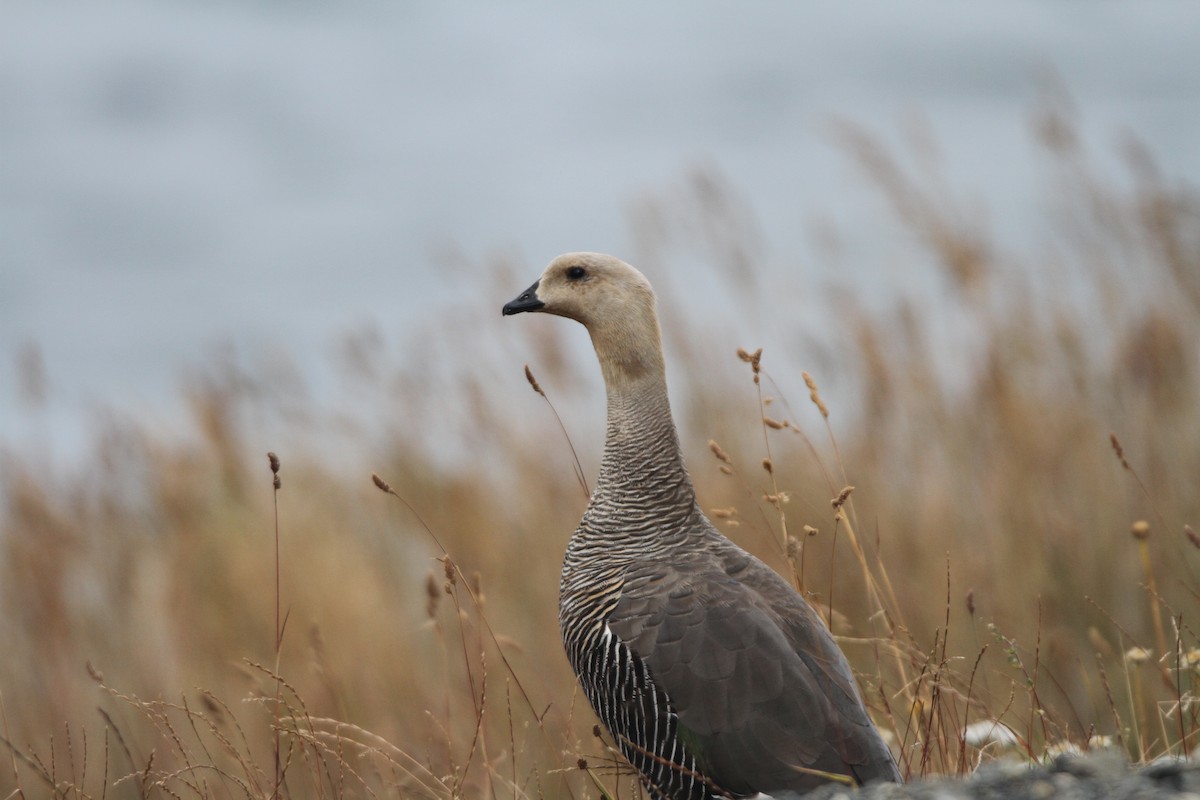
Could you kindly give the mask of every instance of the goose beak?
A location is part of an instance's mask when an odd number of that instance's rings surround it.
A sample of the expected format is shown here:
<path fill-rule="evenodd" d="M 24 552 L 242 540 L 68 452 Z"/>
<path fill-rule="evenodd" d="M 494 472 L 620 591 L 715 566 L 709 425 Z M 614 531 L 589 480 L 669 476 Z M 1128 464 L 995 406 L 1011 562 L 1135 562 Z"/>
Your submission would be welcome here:
<path fill-rule="evenodd" d="M 502 313 L 505 316 L 513 315 L 519 313 L 537 311 L 544 307 L 546 304 L 537 297 L 537 290 L 539 282 L 535 282 L 531 287 L 522 293 L 516 298 L 503 306 Z"/>

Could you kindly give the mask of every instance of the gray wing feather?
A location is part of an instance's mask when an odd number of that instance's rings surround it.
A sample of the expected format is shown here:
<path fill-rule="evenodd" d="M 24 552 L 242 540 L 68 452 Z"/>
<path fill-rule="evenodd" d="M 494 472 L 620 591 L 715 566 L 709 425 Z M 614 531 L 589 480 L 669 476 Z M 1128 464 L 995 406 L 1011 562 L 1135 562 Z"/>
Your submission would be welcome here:
<path fill-rule="evenodd" d="M 796 770 L 796 766 L 855 776 L 862 782 L 875 778 L 899 779 L 893 760 L 869 721 L 846 660 L 813 610 L 782 578 L 740 549 L 721 558 L 708 553 L 669 565 L 635 566 L 626 574 L 621 596 L 608 624 L 646 662 L 656 683 L 662 687 L 697 749 L 696 756 L 715 784 L 740 795 L 773 789 L 807 789 L 823 781 Z"/>

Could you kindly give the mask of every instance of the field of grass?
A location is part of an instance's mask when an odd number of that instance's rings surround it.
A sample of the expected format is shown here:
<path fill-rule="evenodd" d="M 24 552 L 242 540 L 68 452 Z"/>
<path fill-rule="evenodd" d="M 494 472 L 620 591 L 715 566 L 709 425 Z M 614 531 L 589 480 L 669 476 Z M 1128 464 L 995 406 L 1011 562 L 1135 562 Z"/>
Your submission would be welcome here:
<path fill-rule="evenodd" d="M 821 236 L 830 265 L 856 237 L 891 236 L 916 289 L 877 297 L 849 273 L 816 280 L 813 265 L 785 263 L 765 278 L 752 266 L 768 252 L 731 183 L 707 169 L 633 205 L 634 253 L 626 253 L 659 287 L 676 417 L 702 505 L 730 536 L 794 579 L 828 617 L 907 776 L 962 773 L 1001 751 L 1036 760 L 1061 749 L 1115 745 L 1139 761 L 1197 749 L 1200 635 L 1200 197 L 1161 174 L 1134 142 L 1123 148 L 1124 174 L 1099 174 L 1068 113 L 1050 107 L 1035 114 L 1032 136 L 1046 175 L 1044 246 L 1032 253 L 1004 253 L 980 213 L 946 186 L 920 147 L 895 153 L 850 124 L 834 131 L 865 191 L 879 192 L 879 220 Z M 578 692 L 559 643 L 555 604 L 561 551 L 586 502 L 571 450 L 594 476 L 603 428 L 600 379 L 581 328 L 553 319 L 500 320 L 499 307 L 535 278 L 545 255 L 532 265 L 502 255 L 457 267 L 473 277 L 469 297 L 436 317 L 436 334 L 401 345 L 368 328 L 336 347 L 342 403 L 315 402 L 286 363 L 215 358 L 185 383 L 192 424 L 186 434 L 111 413 L 82 464 L 55 465 L 38 453 L 3 453 L 0 538 L 0 797 L 81 797 L 637 797 L 638 789 Z M 742 341 L 739 322 L 770 309 L 782 320 L 772 341 Z M 723 293 L 719 311 L 691 307 L 689 285 L 700 282 Z M 526 361 L 564 421 L 524 382 Z M 281 489 L 274 491 L 266 452 L 279 453 Z M 973 725 L 999 721 L 1013 741 Z"/>

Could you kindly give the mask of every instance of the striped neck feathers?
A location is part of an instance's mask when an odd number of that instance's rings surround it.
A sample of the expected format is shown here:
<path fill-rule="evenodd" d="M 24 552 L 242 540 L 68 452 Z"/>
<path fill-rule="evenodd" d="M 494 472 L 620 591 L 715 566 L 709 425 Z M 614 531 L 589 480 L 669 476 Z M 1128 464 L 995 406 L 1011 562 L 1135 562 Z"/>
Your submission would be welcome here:
<path fill-rule="evenodd" d="M 694 490 L 684 466 L 668 397 L 660 333 L 656 316 L 652 313 L 612 325 L 590 325 L 589 329 L 601 366 L 606 386 L 608 417 L 604 454 L 592 504 L 596 505 L 611 493 L 619 496 L 622 503 L 646 504 L 664 511 L 671 509 L 690 512 L 695 506 Z"/>

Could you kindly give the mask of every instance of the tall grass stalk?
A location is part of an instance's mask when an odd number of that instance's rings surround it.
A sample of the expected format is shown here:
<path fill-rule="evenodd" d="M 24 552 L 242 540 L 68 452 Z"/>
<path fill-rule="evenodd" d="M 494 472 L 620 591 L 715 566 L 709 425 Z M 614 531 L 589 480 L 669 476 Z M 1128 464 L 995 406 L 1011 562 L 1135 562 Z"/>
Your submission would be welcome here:
<path fill-rule="evenodd" d="M 281 717 L 281 658 L 284 622 L 281 618 L 281 584 L 280 539 L 278 495 L 282 486 L 280 474 L 280 460 L 273 451 L 267 454 L 269 466 L 272 474 L 272 507 L 274 538 L 274 615 L 273 638 L 275 684 L 274 712 L 275 720 L 273 731 L 273 756 L 275 771 L 275 779 L 272 791 L 272 798 L 278 798 L 283 781 L 283 774 L 280 745 L 281 729 L 280 721 Z"/>

